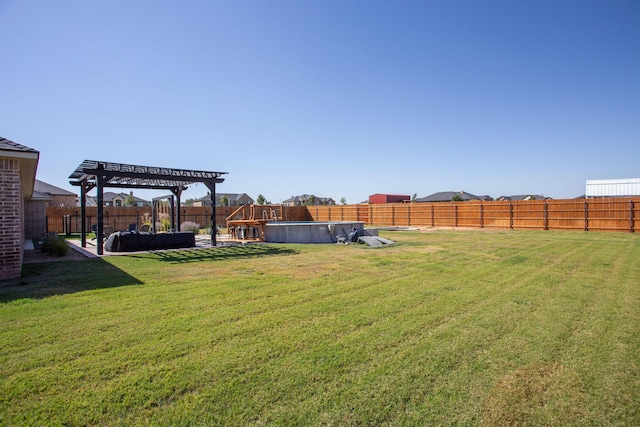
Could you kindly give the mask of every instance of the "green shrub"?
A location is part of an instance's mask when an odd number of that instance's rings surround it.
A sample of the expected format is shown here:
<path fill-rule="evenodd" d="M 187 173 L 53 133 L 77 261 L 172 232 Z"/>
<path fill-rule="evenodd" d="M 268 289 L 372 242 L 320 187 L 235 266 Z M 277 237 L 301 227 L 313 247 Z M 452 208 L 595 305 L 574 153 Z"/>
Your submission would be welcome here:
<path fill-rule="evenodd" d="M 69 245 L 66 240 L 62 237 L 57 235 L 49 235 L 45 237 L 42 246 L 42 251 L 50 255 L 53 255 L 61 257 L 66 255 L 69 249 Z"/>

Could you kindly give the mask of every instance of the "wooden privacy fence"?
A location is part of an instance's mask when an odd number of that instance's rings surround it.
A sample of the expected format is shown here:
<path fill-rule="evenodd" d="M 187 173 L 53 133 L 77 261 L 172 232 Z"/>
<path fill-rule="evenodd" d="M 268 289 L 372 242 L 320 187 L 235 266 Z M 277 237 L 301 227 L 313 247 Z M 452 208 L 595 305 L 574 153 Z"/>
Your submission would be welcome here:
<path fill-rule="evenodd" d="M 275 209 L 281 210 L 284 221 L 362 221 L 369 225 L 388 226 L 416 226 L 506 229 L 605 231 L 626 232 L 640 232 L 640 198 L 598 198 L 593 199 L 538 200 L 526 201 L 489 201 L 422 203 L 370 204 L 294 207 L 280 206 L 256 207 L 257 211 Z M 151 207 L 104 207 L 104 223 L 116 230 L 127 230 L 130 224 L 143 224 L 151 221 Z M 47 231 L 67 234 L 81 232 L 80 208 L 47 207 Z M 202 229 L 210 227 L 211 208 L 206 207 L 180 207 L 181 222 L 188 221 L 198 223 Z M 217 206 L 216 211 L 216 225 L 224 226 L 228 215 L 239 209 L 235 206 Z M 97 208 L 88 206 L 86 230 L 96 223 Z"/>
<path fill-rule="evenodd" d="M 415 203 L 314 206 L 307 207 L 309 220 L 318 221 L 362 221 L 371 225 L 483 228 L 504 229 L 558 230 L 640 232 L 640 198 L 599 198 L 594 199 L 537 200 L 525 201 L 483 201 L 461 202 Z"/>

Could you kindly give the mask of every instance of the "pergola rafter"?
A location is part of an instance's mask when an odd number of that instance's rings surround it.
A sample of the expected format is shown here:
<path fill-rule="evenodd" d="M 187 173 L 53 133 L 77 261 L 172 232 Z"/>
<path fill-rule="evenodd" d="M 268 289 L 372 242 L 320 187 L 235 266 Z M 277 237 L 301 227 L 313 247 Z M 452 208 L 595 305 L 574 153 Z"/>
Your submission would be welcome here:
<path fill-rule="evenodd" d="M 212 211 L 211 216 L 212 229 L 211 240 L 212 246 L 216 245 L 215 220 L 215 184 L 224 182 L 222 176 L 228 172 L 218 172 L 178 169 L 89 160 L 85 160 L 80 165 L 69 177 L 70 185 L 81 186 L 82 247 L 86 247 L 86 194 L 94 188 L 97 188 L 97 230 L 98 236 L 102 236 L 103 230 L 103 189 L 107 187 L 112 188 L 133 188 L 171 191 L 177 198 L 177 205 L 180 206 L 180 195 L 191 183 L 204 183 L 210 191 Z M 97 253 L 103 255 L 103 242 L 101 238 L 97 238 Z M 178 225 L 180 222 L 180 214 L 178 208 Z"/>

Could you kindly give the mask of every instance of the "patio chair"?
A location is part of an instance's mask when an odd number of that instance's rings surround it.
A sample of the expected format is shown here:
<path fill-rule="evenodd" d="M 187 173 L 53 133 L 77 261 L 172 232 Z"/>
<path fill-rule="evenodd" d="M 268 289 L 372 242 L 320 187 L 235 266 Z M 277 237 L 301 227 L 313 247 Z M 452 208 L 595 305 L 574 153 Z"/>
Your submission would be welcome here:
<path fill-rule="evenodd" d="M 104 225 L 103 228 L 103 241 L 107 241 L 106 240 L 114 231 L 113 227 L 112 227 L 108 225 Z M 91 231 L 96 235 L 92 240 L 91 238 L 92 241 L 96 240 L 97 236 L 97 224 L 93 224 L 92 226 L 91 224 Z"/>

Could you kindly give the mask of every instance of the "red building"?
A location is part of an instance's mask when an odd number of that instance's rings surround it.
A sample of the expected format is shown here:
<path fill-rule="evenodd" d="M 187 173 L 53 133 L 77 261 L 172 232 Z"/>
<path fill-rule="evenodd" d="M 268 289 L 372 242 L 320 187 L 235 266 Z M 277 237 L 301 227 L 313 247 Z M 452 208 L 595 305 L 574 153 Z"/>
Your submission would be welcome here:
<path fill-rule="evenodd" d="M 373 204 L 396 203 L 409 202 L 411 197 L 408 195 L 386 194 L 375 194 L 370 196 L 369 197 L 369 204 Z"/>

